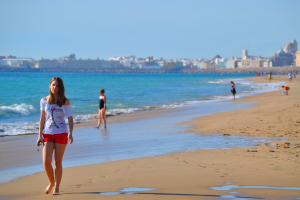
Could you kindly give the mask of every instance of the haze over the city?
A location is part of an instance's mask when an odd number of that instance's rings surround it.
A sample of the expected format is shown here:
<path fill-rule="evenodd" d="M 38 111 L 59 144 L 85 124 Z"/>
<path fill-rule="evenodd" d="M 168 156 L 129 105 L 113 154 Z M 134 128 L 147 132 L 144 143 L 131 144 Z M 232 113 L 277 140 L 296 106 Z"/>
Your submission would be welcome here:
<path fill-rule="evenodd" d="M 218 54 L 223 57 L 240 56 L 243 49 L 247 49 L 250 55 L 272 56 L 283 45 L 295 38 L 300 39 L 299 9 L 300 1 L 295 0 L 273 1 L 216 0 L 212 1 L 194 0 L 181 1 L 177 0 L 150 1 L 132 0 L 125 1 L 121 0 L 103 1 L 96 0 L 76 1 L 67 0 L 41 1 L 35 0 L 17 1 L 0 0 L 0 55 L 15 55 L 19 57 L 30 57 L 35 59 L 44 58 L 56 58 L 66 54 L 75 53 L 77 58 L 90 59 L 100 58 L 107 59 L 114 56 L 133 55 L 137 57 L 146 57 L 150 55 L 159 58 L 211 58 Z"/>

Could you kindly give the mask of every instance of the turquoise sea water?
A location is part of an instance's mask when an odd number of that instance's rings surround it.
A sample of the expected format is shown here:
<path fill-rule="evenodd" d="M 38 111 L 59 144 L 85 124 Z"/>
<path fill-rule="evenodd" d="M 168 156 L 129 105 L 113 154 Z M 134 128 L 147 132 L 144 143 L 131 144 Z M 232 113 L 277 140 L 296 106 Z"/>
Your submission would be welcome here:
<path fill-rule="evenodd" d="M 163 109 L 171 107 L 178 107 L 210 101 L 222 101 L 232 99 L 230 81 L 233 80 L 236 84 L 237 98 L 244 96 L 267 91 L 276 90 L 281 84 L 276 83 L 262 84 L 252 82 L 244 80 L 243 78 L 253 76 L 252 74 L 226 74 L 222 75 L 218 74 L 112 74 L 90 73 L 36 73 L 32 72 L 24 73 L 6 73 L 0 73 L 0 85 L 1 90 L 0 103 L 0 135 L 12 135 L 38 132 L 38 124 L 40 112 L 40 99 L 48 95 L 49 82 L 53 76 L 58 76 L 62 78 L 64 82 L 66 93 L 66 97 L 70 99 L 75 121 L 81 121 L 94 120 L 97 115 L 99 91 L 102 87 L 106 90 L 105 94 L 107 98 L 108 115 L 118 115 L 116 114 L 135 112 L 150 109 Z"/>

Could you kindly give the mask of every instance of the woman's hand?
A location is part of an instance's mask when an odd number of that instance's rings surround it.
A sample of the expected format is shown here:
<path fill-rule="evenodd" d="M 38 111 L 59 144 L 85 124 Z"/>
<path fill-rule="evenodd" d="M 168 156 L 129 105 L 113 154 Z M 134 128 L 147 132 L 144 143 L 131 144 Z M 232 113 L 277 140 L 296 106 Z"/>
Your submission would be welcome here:
<path fill-rule="evenodd" d="M 44 139 L 40 137 L 39 137 L 37 141 L 37 146 L 40 146 L 39 142 L 40 144 L 40 141 L 43 145 L 44 143 Z"/>
<path fill-rule="evenodd" d="M 68 137 L 69 144 L 72 144 L 73 142 L 73 138 L 72 134 L 69 134 Z"/>
<path fill-rule="evenodd" d="M 71 115 L 69 118 L 68 116 L 69 127 L 69 131 L 68 140 L 69 144 L 72 144 L 73 143 L 73 139 L 72 135 L 74 123 L 73 122 L 73 118 Z"/>
<path fill-rule="evenodd" d="M 45 111 L 41 110 L 41 112 L 39 124 L 39 136 L 37 142 L 37 146 L 39 146 L 39 144 L 41 141 L 43 145 L 44 144 L 44 140 L 42 136 L 45 122 Z"/>

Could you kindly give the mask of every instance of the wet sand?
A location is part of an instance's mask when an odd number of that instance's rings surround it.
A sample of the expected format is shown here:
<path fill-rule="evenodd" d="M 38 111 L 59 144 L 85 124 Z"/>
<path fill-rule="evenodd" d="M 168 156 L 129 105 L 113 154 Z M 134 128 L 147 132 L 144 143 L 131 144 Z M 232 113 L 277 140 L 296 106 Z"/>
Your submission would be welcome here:
<path fill-rule="evenodd" d="M 300 198 L 300 190 L 274 189 L 250 189 L 214 190 L 210 187 L 229 185 L 253 186 L 288 187 L 300 187 L 300 157 L 300 142 L 299 138 L 300 126 L 299 104 L 300 94 L 300 81 L 296 78 L 290 86 L 289 96 L 282 95 L 282 91 L 273 92 L 252 96 L 239 100 L 235 102 L 256 102 L 255 106 L 247 109 L 219 113 L 193 120 L 189 123 L 192 127 L 189 132 L 212 134 L 224 134 L 224 138 L 228 135 L 255 136 L 269 137 L 271 141 L 262 145 L 245 148 L 221 149 L 205 149 L 144 158 L 124 160 L 92 165 L 68 168 L 64 169 L 64 174 L 60 191 L 62 195 L 54 197 L 44 194 L 43 190 L 47 184 L 45 172 L 20 178 L 14 181 L 0 185 L 0 199 L 10 198 L 27 199 L 41 199 L 45 198 L 68 199 L 222 199 L 219 195 L 226 195 L 270 199 L 284 199 L 288 198 L 295 199 Z M 137 192 L 137 194 L 99 195 L 103 192 L 117 192 L 128 187 L 147 188 L 156 188 L 157 190 Z M 288 76 L 276 76 L 272 81 L 286 81 Z M 265 78 L 258 77 L 249 79 L 254 81 L 267 82 Z"/>
<path fill-rule="evenodd" d="M 107 125 L 108 126 L 112 124 L 124 123 L 129 122 L 144 120 L 158 118 L 162 117 L 162 114 L 178 112 L 183 108 L 167 108 L 165 109 L 155 109 L 130 113 L 123 113 L 118 115 L 112 116 L 108 116 L 106 117 Z M 96 119 L 92 121 L 78 122 L 74 124 L 74 129 L 88 128 L 97 126 L 98 122 L 98 119 Z M 103 129 L 104 124 L 102 120 L 101 124 L 100 129 Z"/>

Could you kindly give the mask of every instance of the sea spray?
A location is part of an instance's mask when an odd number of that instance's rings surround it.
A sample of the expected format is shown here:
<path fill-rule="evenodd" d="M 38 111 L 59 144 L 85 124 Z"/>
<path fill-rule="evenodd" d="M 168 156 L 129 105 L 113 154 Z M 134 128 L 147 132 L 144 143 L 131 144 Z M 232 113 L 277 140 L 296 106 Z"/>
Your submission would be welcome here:
<path fill-rule="evenodd" d="M 29 115 L 36 112 L 36 110 L 33 105 L 28 104 L 24 103 L 20 104 L 14 104 L 6 106 L 0 106 L 0 116 L 5 115 L 14 114 Z"/>

